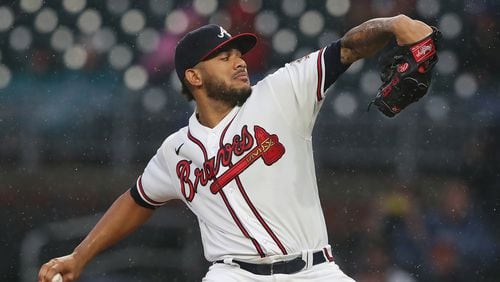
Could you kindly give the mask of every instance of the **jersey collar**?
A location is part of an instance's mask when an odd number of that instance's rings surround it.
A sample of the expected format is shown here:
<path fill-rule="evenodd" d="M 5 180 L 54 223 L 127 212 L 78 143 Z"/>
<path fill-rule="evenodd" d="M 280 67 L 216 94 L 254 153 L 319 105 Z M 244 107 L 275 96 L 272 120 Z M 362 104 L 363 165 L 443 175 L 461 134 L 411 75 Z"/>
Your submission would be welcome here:
<path fill-rule="evenodd" d="M 190 132 L 198 137 L 202 137 L 206 134 L 213 133 L 220 133 L 233 118 L 240 110 L 240 106 L 235 106 L 214 128 L 210 128 L 205 126 L 200 123 L 197 117 L 197 109 L 196 107 L 193 113 L 189 119 L 189 128 Z"/>

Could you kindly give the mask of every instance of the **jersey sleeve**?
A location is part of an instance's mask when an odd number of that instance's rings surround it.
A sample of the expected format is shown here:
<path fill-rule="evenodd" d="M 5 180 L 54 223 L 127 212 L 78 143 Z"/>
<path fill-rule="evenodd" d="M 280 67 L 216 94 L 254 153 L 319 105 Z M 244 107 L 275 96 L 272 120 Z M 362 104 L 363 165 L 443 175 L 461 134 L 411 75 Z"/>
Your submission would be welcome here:
<path fill-rule="evenodd" d="M 324 61 L 324 65 L 325 81 L 323 85 L 323 95 L 326 91 L 339 77 L 342 74 L 349 68 L 350 64 L 346 65 L 341 62 L 341 44 L 340 39 L 330 44 L 324 51 L 323 59 Z"/>
<path fill-rule="evenodd" d="M 261 81 L 264 93 L 272 95 L 280 111 L 284 114 L 286 119 L 303 134 L 310 135 L 317 115 L 325 97 L 326 91 L 349 66 L 341 63 L 340 58 L 340 41 L 335 41 L 328 46 L 307 55 L 286 65 Z"/>
<path fill-rule="evenodd" d="M 155 209 L 157 207 L 161 206 L 171 199 L 178 199 L 178 194 L 174 188 L 170 171 L 165 153 L 166 141 L 149 162 L 141 176 L 139 176 L 134 187 L 129 191 L 136 202 L 136 203 L 144 207 Z"/>

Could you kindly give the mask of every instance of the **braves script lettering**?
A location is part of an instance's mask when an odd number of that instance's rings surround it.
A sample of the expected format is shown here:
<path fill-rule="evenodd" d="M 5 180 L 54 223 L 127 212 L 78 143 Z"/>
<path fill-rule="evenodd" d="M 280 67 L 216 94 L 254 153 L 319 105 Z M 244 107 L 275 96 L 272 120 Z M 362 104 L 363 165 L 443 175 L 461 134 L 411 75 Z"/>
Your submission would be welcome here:
<path fill-rule="evenodd" d="M 180 182 L 181 191 L 186 200 L 192 201 L 199 185 L 205 186 L 208 182 L 210 180 L 214 179 L 218 172 L 221 166 L 229 166 L 231 162 L 233 154 L 239 156 L 250 149 L 253 145 L 254 141 L 252 136 L 248 131 L 247 126 L 244 126 L 240 135 L 235 135 L 232 140 L 232 143 L 227 143 L 217 151 L 216 156 L 204 161 L 203 168 L 194 168 L 194 180 L 190 179 L 191 173 L 191 165 L 192 161 L 184 160 L 179 161 L 176 167 L 176 172 Z"/>
<path fill-rule="evenodd" d="M 253 137 L 248 131 L 247 126 L 244 126 L 240 135 L 235 135 L 232 139 L 232 143 L 226 143 L 218 151 L 216 156 L 204 161 L 203 168 L 195 168 L 192 176 L 191 173 L 191 167 L 192 161 L 184 160 L 179 161 L 176 167 L 177 176 L 179 177 L 181 191 L 186 200 L 190 202 L 194 199 L 196 193 L 199 185 L 206 186 L 209 181 L 213 180 L 210 189 L 213 194 L 215 194 L 259 158 L 262 158 L 266 165 L 270 165 L 277 161 L 285 152 L 284 146 L 280 143 L 276 135 L 271 135 L 262 128 L 258 126 L 254 126 L 255 136 L 255 142 Z M 239 156 L 250 150 L 256 141 L 257 145 L 237 162 L 231 166 L 233 156 Z M 221 166 L 227 167 L 232 166 L 219 176 L 217 176 Z"/>

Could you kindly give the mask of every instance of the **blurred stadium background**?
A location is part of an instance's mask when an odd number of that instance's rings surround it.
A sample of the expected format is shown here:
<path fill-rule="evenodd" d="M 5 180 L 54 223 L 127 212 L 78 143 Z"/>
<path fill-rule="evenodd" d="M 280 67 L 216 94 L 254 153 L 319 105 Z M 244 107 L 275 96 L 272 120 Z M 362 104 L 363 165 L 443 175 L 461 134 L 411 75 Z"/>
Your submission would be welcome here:
<path fill-rule="evenodd" d="M 366 108 L 380 84 L 376 59 L 360 61 L 351 66 L 330 91 L 315 129 L 315 150 L 321 194 L 336 262 L 349 274 L 360 281 L 498 281 L 500 226 L 499 208 L 500 202 L 500 74 L 500 2 L 493 0 L 333 0 L 318 1 L 292 0 L 195 0 L 191 1 L 73 0 L 1 0 L 0 6 L 0 209 L 2 217 L 1 232 L 0 281 L 34 281 L 40 264 L 49 258 L 69 253 L 117 196 L 130 187 L 166 136 L 186 124 L 193 107 L 179 93 L 180 85 L 173 69 L 173 54 L 176 42 L 186 31 L 209 22 L 223 25 L 231 33 L 251 31 L 260 35 L 259 45 L 246 58 L 254 82 L 284 64 L 328 44 L 356 25 L 371 18 L 403 13 L 439 27 L 443 35 L 436 72 L 430 94 L 394 119 L 387 119 L 375 110 L 367 113 Z M 209 264 L 203 258 L 196 219 L 180 203 L 172 203 L 158 211 L 154 218 L 134 235 L 97 258 L 88 268 L 80 281 L 200 281 Z"/>

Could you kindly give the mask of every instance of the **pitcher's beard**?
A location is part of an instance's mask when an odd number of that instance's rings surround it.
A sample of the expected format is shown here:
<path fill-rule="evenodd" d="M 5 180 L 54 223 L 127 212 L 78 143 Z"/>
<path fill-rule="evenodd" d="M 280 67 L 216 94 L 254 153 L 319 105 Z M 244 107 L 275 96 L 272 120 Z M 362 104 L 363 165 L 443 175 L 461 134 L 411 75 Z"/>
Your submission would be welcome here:
<path fill-rule="evenodd" d="M 252 89 L 250 86 L 244 88 L 238 89 L 228 86 L 222 81 L 218 81 L 214 79 L 215 80 L 210 80 L 205 82 L 205 87 L 207 92 L 207 96 L 215 100 L 221 101 L 226 103 L 231 107 L 243 105 L 249 96 L 251 95 Z"/>

